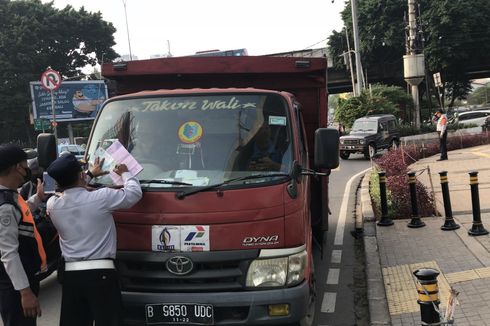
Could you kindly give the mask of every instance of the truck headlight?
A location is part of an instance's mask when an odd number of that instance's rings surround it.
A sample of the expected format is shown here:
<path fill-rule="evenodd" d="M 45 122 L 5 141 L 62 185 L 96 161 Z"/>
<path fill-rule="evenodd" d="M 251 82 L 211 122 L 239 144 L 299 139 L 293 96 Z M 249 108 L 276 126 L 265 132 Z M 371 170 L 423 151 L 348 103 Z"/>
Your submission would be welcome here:
<path fill-rule="evenodd" d="M 360 139 L 362 140 L 359 140 L 359 142 L 361 145 L 365 144 L 365 140 L 364 139 Z"/>
<path fill-rule="evenodd" d="M 288 286 L 298 284 L 304 280 L 304 271 L 306 263 L 306 251 L 305 251 L 286 257 L 273 258 L 269 259 L 258 259 L 253 261 L 249 267 L 246 280 L 246 287 L 278 287 L 288 285 Z"/>

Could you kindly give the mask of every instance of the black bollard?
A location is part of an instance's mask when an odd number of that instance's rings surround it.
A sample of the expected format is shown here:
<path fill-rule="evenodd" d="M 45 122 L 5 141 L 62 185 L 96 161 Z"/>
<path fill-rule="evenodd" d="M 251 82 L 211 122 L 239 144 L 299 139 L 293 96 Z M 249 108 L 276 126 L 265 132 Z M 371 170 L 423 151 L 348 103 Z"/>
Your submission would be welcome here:
<path fill-rule="evenodd" d="M 469 235 L 477 236 L 481 235 L 485 235 L 489 233 L 484 227 L 481 220 L 480 204 L 479 200 L 478 179 L 478 171 L 473 171 L 469 172 L 470 178 L 470 182 L 472 202 L 473 218 L 473 223 L 472 227 L 468 232 Z"/>
<path fill-rule="evenodd" d="M 438 311 L 438 307 L 440 303 L 438 290 L 437 277 L 439 275 L 439 271 L 429 268 L 422 268 L 413 272 L 418 281 L 417 285 L 418 299 L 417 301 L 420 306 L 420 309 L 422 325 L 440 324 L 440 316 Z"/>
<path fill-rule="evenodd" d="M 377 225 L 382 226 L 390 226 L 394 224 L 394 223 L 388 216 L 387 194 L 386 191 L 386 174 L 384 171 L 380 171 L 379 173 L 378 171 L 379 179 L 380 192 L 381 202 L 381 208 L 382 214 L 381 219 L 377 224 Z"/>
<path fill-rule="evenodd" d="M 447 171 L 439 171 L 440 176 L 440 180 L 443 198 L 445 214 L 445 220 L 444 225 L 440 227 L 443 230 L 453 230 L 461 228 L 454 220 L 452 213 L 451 203 L 450 198 L 448 183 Z"/>
<path fill-rule="evenodd" d="M 411 199 L 412 217 L 411 221 L 407 224 L 408 227 L 413 228 L 417 228 L 425 226 L 425 223 L 421 220 L 420 215 L 418 211 L 417 197 L 416 184 L 416 172 L 410 172 L 408 173 L 409 181 L 410 195 Z"/>

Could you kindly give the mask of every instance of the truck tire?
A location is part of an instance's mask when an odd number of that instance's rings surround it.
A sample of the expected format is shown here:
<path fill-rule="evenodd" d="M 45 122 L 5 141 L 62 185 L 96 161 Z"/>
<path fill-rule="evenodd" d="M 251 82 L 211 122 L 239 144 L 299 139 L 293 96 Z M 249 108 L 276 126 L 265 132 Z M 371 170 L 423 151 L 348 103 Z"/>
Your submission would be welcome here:
<path fill-rule="evenodd" d="M 339 156 L 344 160 L 348 160 L 350 155 L 350 153 L 349 152 L 341 151 L 340 152 Z"/>
<path fill-rule="evenodd" d="M 314 265 L 312 265 L 311 279 L 310 290 L 309 305 L 308 303 L 307 313 L 305 317 L 301 320 L 299 322 L 296 326 L 313 326 L 315 316 L 316 308 L 316 280 L 314 270 Z"/>
<path fill-rule="evenodd" d="M 376 154 L 376 145 L 374 143 L 370 143 L 367 147 L 364 152 L 364 155 L 365 159 L 369 160 L 370 159 Z"/>

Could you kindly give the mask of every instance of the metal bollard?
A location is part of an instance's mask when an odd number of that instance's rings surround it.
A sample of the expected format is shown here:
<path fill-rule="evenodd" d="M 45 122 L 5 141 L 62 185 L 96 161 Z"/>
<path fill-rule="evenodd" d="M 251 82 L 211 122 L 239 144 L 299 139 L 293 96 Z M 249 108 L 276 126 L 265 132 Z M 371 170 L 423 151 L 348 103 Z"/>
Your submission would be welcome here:
<path fill-rule="evenodd" d="M 443 230 L 453 230 L 461 228 L 454 220 L 452 213 L 451 203 L 450 198 L 448 182 L 447 171 L 439 171 L 440 176 L 440 180 L 443 198 L 445 214 L 445 220 L 444 225 L 440 227 Z"/>
<path fill-rule="evenodd" d="M 421 220 L 420 215 L 418 211 L 417 197 L 416 184 L 416 172 L 410 172 L 408 173 L 409 179 L 410 195 L 411 199 L 412 217 L 411 221 L 407 224 L 408 227 L 413 228 L 417 228 L 425 226 L 425 223 Z"/>
<path fill-rule="evenodd" d="M 472 202 L 473 218 L 473 223 L 472 227 L 468 232 L 469 235 L 477 236 L 481 235 L 485 235 L 489 233 L 484 227 L 481 220 L 480 204 L 479 200 L 478 179 L 478 171 L 473 171 L 469 172 L 470 178 L 470 182 Z"/>
<path fill-rule="evenodd" d="M 381 202 L 381 208 L 382 214 L 381 219 L 377 224 L 377 225 L 382 226 L 389 226 L 394 224 L 394 223 L 388 216 L 387 194 L 386 191 L 386 175 L 385 171 L 380 171 L 379 173 L 378 171 L 379 179 L 380 192 Z"/>
<path fill-rule="evenodd" d="M 435 324 L 439 325 L 440 321 L 439 309 L 438 308 L 440 303 L 437 279 L 438 274 L 439 276 L 439 271 L 429 268 L 422 268 L 413 272 L 418 281 L 417 285 L 418 299 L 417 301 L 420 306 L 420 309 L 422 325 L 428 325 Z"/>

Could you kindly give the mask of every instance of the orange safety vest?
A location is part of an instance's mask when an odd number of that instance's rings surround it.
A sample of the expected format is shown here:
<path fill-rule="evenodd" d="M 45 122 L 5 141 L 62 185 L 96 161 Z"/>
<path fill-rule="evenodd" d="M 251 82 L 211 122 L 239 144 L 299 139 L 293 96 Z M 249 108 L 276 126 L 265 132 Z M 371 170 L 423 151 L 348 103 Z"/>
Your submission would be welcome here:
<path fill-rule="evenodd" d="M 18 204 L 21 211 L 22 216 L 19 225 L 19 235 L 30 237 L 34 237 L 36 241 L 37 245 L 37 249 L 41 261 L 40 270 L 45 271 L 47 267 L 46 262 L 46 254 L 43 245 L 42 239 L 37 229 L 31 212 L 28 205 L 19 193 L 18 198 Z"/>

